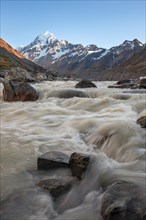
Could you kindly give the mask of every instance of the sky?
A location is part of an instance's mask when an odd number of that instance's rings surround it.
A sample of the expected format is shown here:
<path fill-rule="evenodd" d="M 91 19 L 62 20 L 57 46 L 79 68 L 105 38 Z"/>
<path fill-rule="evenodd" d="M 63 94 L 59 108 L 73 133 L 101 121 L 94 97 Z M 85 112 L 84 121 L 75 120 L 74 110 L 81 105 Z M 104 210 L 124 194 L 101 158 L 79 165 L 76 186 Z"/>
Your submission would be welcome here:
<path fill-rule="evenodd" d="M 54 0 L 31 0 L 20 0 L 15 1 L 11 0 L 1 0 L 0 10 L 1 14 L 0 36 L 13 47 L 15 48 L 21 45 L 27 46 L 31 42 L 39 35 L 48 31 L 54 34 L 59 40 L 64 39 L 74 44 L 80 43 L 85 46 L 90 44 L 94 44 L 100 47 L 108 48 L 119 45 L 126 40 L 132 40 L 137 38 L 139 40 L 144 44 L 146 40 L 146 32 L 145 28 L 146 24 L 146 1 L 144 0 L 103 0 L 102 1 L 96 0 L 92 1 L 76 0 L 67 0 L 63 1 L 59 0 L 58 1 Z"/>

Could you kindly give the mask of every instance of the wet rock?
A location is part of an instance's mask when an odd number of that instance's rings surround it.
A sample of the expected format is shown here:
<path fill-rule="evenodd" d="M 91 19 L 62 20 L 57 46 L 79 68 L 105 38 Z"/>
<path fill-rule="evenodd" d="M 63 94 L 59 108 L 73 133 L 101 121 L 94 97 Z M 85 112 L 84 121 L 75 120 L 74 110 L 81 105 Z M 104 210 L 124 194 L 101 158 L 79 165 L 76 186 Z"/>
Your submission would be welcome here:
<path fill-rule="evenodd" d="M 123 79 L 125 80 L 121 80 L 116 83 L 117 85 L 126 84 L 133 84 L 135 82 L 133 80 L 129 79 Z"/>
<path fill-rule="evenodd" d="M 146 128 L 146 116 L 141 116 L 143 117 L 138 118 L 136 122 L 138 123 L 136 124 L 140 124 L 142 128 Z"/>
<path fill-rule="evenodd" d="M 83 174 L 85 171 L 89 163 L 90 158 L 89 156 L 84 154 L 78 153 L 74 152 L 76 153 L 73 153 L 70 157 L 69 164 L 71 169 L 72 175 L 78 177 L 76 178 L 81 179 Z"/>
<path fill-rule="evenodd" d="M 37 185 L 42 188 L 49 191 L 49 192 L 54 198 L 55 199 L 62 195 L 63 194 L 69 191 L 71 188 L 73 184 L 76 180 L 75 178 L 71 177 L 66 177 L 62 178 L 62 176 L 59 180 L 59 178 L 41 180 Z"/>
<path fill-rule="evenodd" d="M 141 78 L 140 81 L 140 88 L 145 88 L 146 90 L 146 78 Z"/>
<path fill-rule="evenodd" d="M 131 79 L 124 79 L 126 80 L 121 80 L 114 84 L 115 85 L 108 86 L 108 88 L 120 88 L 121 89 L 126 88 L 135 89 L 139 88 L 139 84 L 135 81 Z"/>
<path fill-rule="evenodd" d="M 6 101 L 10 102 L 15 101 L 36 101 L 38 98 L 38 93 L 33 87 L 26 83 L 22 82 L 16 82 L 10 81 L 3 79 L 0 80 L 2 82 L 4 87 L 3 90 L 3 100 Z"/>
<path fill-rule="evenodd" d="M 49 169 L 60 168 L 69 167 L 69 156 L 67 154 L 57 151 L 52 151 L 48 152 L 44 154 L 38 158 L 37 163 L 38 169 L 46 169 L 44 170 Z"/>
<path fill-rule="evenodd" d="M 96 85 L 95 84 L 88 80 L 82 80 L 74 86 L 76 87 L 74 88 L 83 88 L 96 87 Z"/>
<path fill-rule="evenodd" d="M 113 184 L 107 188 L 102 197 L 101 214 L 104 220 L 145 220 L 146 209 L 145 206 L 146 202 L 145 191 L 144 187 L 141 188 L 141 187 L 133 183 L 124 181 L 120 181 Z"/>
<path fill-rule="evenodd" d="M 135 83 L 128 83 L 124 84 L 117 84 L 119 85 L 115 84 L 107 87 L 110 88 L 117 88 L 120 89 L 118 88 L 122 89 L 126 88 L 135 89 L 139 88 L 139 85 Z"/>

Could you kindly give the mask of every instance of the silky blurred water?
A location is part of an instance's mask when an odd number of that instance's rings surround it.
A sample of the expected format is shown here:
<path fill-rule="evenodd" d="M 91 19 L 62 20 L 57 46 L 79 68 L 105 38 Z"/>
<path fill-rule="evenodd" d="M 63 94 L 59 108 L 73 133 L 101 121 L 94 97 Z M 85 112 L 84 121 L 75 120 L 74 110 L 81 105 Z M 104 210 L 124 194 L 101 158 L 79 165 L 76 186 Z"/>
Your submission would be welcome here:
<path fill-rule="evenodd" d="M 146 130 L 136 124 L 136 120 L 141 116 L 146 115 L 146 96 L 143 90 L 137 90 L 133 93 L 127 89 L 121 89 L 107 88 L 115 82 L 94 82 L 98 88 L 78 89 L 73 88 L 77 82 L 73 81 L 55 82 L 45 82 L 32 85 L 39 91 L 39 99 L 35 102 L 14 102 L 10 103 L 2 101 L 2 85 L 0 85 L 1 115 L 1 152 L 0 156 L 1 182 L 1 220 L 58 220 L 102 220 L 100 213 L 100 202 L 103 191 L 103 186 L 110 184 L 117 180 L 127 180 L 141 185 L 145 184 L 146 172 L 146 165 L 145 161 L 146 157 Z M 46 174 L 37 171 L 37 158 L 42 154 L 51 150 L 56 150 L 70 154 L 74 152 L 83 152 L 91 155 L 91 161 L 83 180 L 79 181 L 60 202 L 57 210 L 54 201 L 50 195 L 37 187 L 35 182 Z M 84 97 L 60 98 L 67 94 L 73 93 L 75 91 L 80 91 Z M 49 172 L 48 175 L 57 176 L 65 175 L 65 171 Z"/>

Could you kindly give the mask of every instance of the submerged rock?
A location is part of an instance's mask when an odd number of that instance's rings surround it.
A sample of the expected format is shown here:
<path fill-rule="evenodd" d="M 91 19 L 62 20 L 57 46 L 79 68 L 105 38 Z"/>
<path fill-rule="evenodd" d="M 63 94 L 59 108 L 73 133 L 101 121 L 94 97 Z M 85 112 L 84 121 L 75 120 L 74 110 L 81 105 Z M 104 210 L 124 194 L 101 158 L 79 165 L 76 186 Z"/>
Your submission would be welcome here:
<path fill-rule="evenodd" d="M 146 200 L 145 189 L 140 187 L 133 183 L 124 181 L 120 181 L 113 184 L 107 188 L 103 195 L 102 199 L 101 210 L 101 214 L 104 220 L 145 220 L 146 218 L 145 213 L 146 215 L 146 206 L 145 208 Z"/>
<path fill-rule="evenodd" d="M 6 79 L 1 79 L 0 81 L 2 82 L 4 87 L 3 90 L 3 100 L 6 101 L 10 102 L 15 101 L 36 101 L 38 98 L 38 93 L 33 87 L 26 83 L 22 82 L 18 83 L 12 81 L 4 80 Z"/>
<path fill-rule="evenodd" d="M 137 94 L 141 94 L 146 93 L 146 91 L 144 91 L 139 89 L 137 90 L 138 89 L 134 90 L 128 91 L 123 91 L 123 93 Z"/>
<path fill-rule="evenodd" d="M 74 184 L 75 178 L 71 177 L 62 177 L 59 179 L 49 179 L 41 180 L 37 185 L 42 188 L 49 191 L 49 192 L 54 198 L 55 199 L 65 193 L 71 189 L 73 182 Z"/>
<path fill-rule="evenodd" d="M 138 118 L 136 122 L 138 123 L 136 124 L 140 124 L 142 128 L 146 128 L 146 116 L 141 116 L 143 117 Z"/>
<path fill-rule="evenodd" d="M 62 98 L 66 98 L 81 97 L 85 97 L 83 98 L 89 97 L 89 95 L 82 91 L 70 90 L 62 90 L 64 91 L 60 91 L 56 96 L 57 97 Z"/>
<path fill-rule="evenodd" d="M 83 88 L 96 87 L 96 85 L 95 84 L 88 80 L 82 80 L 74 86 L 76 87 L 74 88 Z"/>
<path fill-rule="evenodd" d="M 78 153 L 74 152 L 76 153 L 73 153 L 70 157 L 69 164 L 71 169 L 72 175 L 78 177 L 76 178 L 81 179 L 83 174 L 85 171 L 89 163 L 90 158 L 89 156 L 84 154 Z"/>
<path fill-rule="evenodd" d="M 67 154 L 57 151 L 52 151 L 48 152 L 44 154 L 38 158 L 37 163 L 38 169 L 46 169 L 44 170 L 48 169 L 59 168 L 69 167 L 69 156 Z"/>

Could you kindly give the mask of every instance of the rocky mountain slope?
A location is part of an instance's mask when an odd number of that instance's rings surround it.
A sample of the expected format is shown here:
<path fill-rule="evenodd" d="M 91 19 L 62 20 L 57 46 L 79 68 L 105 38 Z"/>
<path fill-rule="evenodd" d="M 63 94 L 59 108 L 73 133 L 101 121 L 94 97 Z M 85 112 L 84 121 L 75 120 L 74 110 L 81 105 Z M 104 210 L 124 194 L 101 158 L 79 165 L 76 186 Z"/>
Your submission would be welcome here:
<path fill-rule="evenodd" d="M 146 76 L 146 46 L 145 46 L 133 54 L 133 56 L 132 56 L 124 62 L 118 65 L 113 67 L 112 69 L 113 70 L 109 72 L 109 80 L 113 80 L 113 79 L 117 80 L 125 78 L 139 79 L 140 76 Z"/>
<path fill-rule="evenodd" d="M 53 80 L 53 76 L 55 79 L 55 73 L 53 73 L 50 71 L 48 71 L 44 68 L 25 58 L 26 57 L 13 48 L 7 43 L 2 39 L 0 37 L 0 77 L 4 77 L 4 78 L 17 80 L 22 81 L 28 81 L 33 82 L 41 80 L 46 80 L 48 79 Z"/>
<path fill-rule="evenodd" d="M 133 57 L 133 59 L 137 57 L 140 52 L 142 58 L 144 53 L 142 52 L 146 46 L 136 39 L 132 41 L 124 41 L 121 45 L 113 47 L 109 49 L 97 47 L 97 46 L 92 44 L 85 47 L 80 44 L 72 44 L 65 40 L 58 40 L 52 33 L 47 32 L 42 35 L 37 36 L 35 40 L 28 45 L 24 47 L 19 49 L 27 58 L 45 68 L 50 69 L 56 71 L 60 73 L 64 76 L 74 78 L 79 78 L 99 80 L 116 80 L 124 74 L 125 77 L 136 77 L 143 76 L 146 69 L 143 62 L 141 63 L 142 67 L 141 69 L 135 68 L 135 66 L 130 67 L 130 63 L 128 64 L 129 59 Z M 127 65 L 131 68 L 127 70 Z M 144 70 L 141 72 L 142 69 Z"/>

